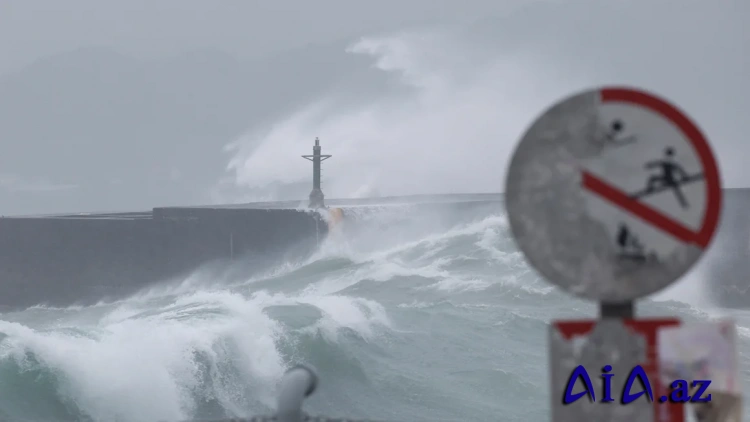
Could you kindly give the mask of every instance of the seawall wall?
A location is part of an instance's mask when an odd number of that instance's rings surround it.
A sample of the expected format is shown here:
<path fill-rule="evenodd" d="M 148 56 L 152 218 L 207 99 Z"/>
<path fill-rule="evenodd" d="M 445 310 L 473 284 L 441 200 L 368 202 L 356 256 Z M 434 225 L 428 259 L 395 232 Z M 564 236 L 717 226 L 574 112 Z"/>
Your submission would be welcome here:
<path fill-rule="evenodd" d="M 105 297 L 117 297 L 130 294 L 150 284 L 187 273 L 206 263 L 219 260 L 231 260 L 250 255 L 304 254 L 313 251 L 319 238 L 326 235 L 327 225 L 314 213 L 294 210 L 272 209 L 155 208 L 152 213 L 134 216 L 123 214 L 80 216 L 29 217 L 0 218 L 0 305 L 3 309 L 20 308 L 42 303 L 54 306 L 65 306 L 75 303 L 89 303 Z"/>

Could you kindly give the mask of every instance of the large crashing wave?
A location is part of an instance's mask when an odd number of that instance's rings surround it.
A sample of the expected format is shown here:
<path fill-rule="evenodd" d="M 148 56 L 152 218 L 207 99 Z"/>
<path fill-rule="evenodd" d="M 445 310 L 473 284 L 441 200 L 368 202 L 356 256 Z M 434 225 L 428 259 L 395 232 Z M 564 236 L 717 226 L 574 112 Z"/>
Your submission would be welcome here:
<path fill-rule="evenodd" d="M 273 389 L 283 371 L 294 361 L 307 361 L 320 368 L 330 394 L 340 385 L 339 410 L 344 411 L 361 399 L 346 384 L 356 384 L 364 398 L 374 380 L 365 368 L 379 342 L 403 342 L 410 325 L 393 323 L 386 308 L 421 309 L 420 305 L 453 292 L 484 290 L 494 283 L 473 272 L 491 267 L 506 254 L 497 248 L 498 232 L 505 230 L 502 216 L 490 216 L 470 223 L 458 224 L 450 232 L 425 235 L 426 228 L 420 228 L 412 239 L 388 244 L 371 233 L 368 239 L 331 236 L 314 257 L 305 262 L 290 263 L 266 275 L 257 275 L 238 285 L 214 284 L 212 280 L 167 288 L 155 288 L 118 303 L 79 308 L 54 309 L 39 307 L 3 316 L 0 327 L 0 413 L 7 419 L 40 419 L 142 421 L 247 415 L 270 410 Z M 380 213 L 381 230 L 406 209 L 397 212 Z M 360 219 L 368 227 L 379 219 L 363 210 Z"/>
<path fill-rule="evenodd" d="M 322 385 L 309 406 L 310 412 L 394 421 L 487 421 L 502 413 L 508 421 L 545 420 L 548 416 L 546 377 L 546 323 L 553 318 L 594 316 L 593 306 L 560 293 L 530 270 L 512 242 L 504 216 L 494 207 L 482 207 L 463 213 L 445 211 L 416 213 L 410 205 L 348 210 L 347 227 L 333 232 L 313 257 L 303 262 L 290 262 L 269 272 L 249 275 L 241 282 L 228 285 L 225 280 L 193 278 L 182 284 L 157 287 L 116 303 L 61 309 L 38 307 L 0 317 L 0 418 L 12 420 L 147 421 L 244 416 L 271 411 L 276 384 L 287 367 L 301 361 L 315 365 L 321 373 Z M 676 314 L 690 320 L 713 317 L 687 304 L 678 289 L 639 309 L 639 313 Z M 746 337 L 750 328 L 750 316 L 739 331 Z"/>

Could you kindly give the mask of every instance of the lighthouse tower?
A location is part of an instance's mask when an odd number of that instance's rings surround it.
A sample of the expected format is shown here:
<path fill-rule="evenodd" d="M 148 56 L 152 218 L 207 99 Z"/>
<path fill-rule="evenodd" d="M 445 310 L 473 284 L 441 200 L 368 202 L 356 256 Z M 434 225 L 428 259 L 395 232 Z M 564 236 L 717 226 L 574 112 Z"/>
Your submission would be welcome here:
<path fill-rule="evenodd" d="M 325 208 L 324 201 L 324 195 L 321 189 L 321 162 L 333 156 L 331 155 L 321 155 L 321 147 L 319 143 L 319 139 L 316 137 L 312 155 L 302 155 L 303 158 L 313 162 L 313 187 L 309 197 L 309 207 L 313 209 Z"/>

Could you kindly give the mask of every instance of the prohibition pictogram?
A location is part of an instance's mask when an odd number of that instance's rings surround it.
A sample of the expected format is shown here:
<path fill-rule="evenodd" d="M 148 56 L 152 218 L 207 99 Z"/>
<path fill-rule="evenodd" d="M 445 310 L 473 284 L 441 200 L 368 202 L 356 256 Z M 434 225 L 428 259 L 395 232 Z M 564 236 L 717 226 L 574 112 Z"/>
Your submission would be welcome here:
<path fill-rule="evenodd" d="M 602 104 L 615 104 L 641 108 L 656 116 L 658 124 L 677 128 L 679 137 L 672 141 L 679 142 L 684 155 L 694 155 L 693 159 L 699 169 L 689 173 L 680 162 L 676 152 L 677 148 L 670 144 L 663 148 L 661 157 L 648 160 L 643 164 L 643 169 L 656 172 L 645 173 L 642 178 L 645 182 L 643 188 L 628 194 L 603 178 L 584 170 L 582 180 L 584 189 L 608 201 L 613 205 L 648 223 L 652 228 L 666 232 L 683 242 L 694 244 L 702 248 L 706 247 L 718 223 L 721 193 L 716 162 L 704 137 L 693 123 L 677 109 L 660 99 L 642 92 L 624 89 L 610 89 L 601 91 Z M 671 216 L 669 211 L 675 207 L 663 202 L 661 207 L 653 206 L 641 200 L 670 191 L 676 201 L 675 205 L 683 209 L 689 209 L 691 200 L 684 191 L 684 185 L 703 181 L 704 186 L 702 190 L 693 190 L 693 202 L 702 209 L 703 218 L 698 230 L 690 227 L 685 218 Z M 615 125 L 622 127 L 622 121 L 617 118 Z M 638 177 L 637 173 L 628 177 L 633 179 Z M 629 235 L 629 229 L 625 223 L 625 232 Z M 623 243 L 618 236 L 618 244 Z M 658 140 L 648 139 L 652 143 Z"/>
<path fill-rule="evenodd" d="M 671 191 L 682 208 L 689 208 L 689 204 L 682 189 L 682 185 L 703 179 L 703 173 L 688 174 L 675 157 L 675 149 L 669 146 L 664 149 L 664 157 L 646 162 L 643 167 L 648 170 L 656 170 L 658 171 L 649 175 L 644 189 L 630 194 L 630 198 L 635 200 L 666 191 Z M 647 255 L 646 251 L 636 235 L 632 233 L 627 225 L 621 221 L 618 228 L 616 242 L 620 250 L 619 256 L 624 259 L 641 262 L 651 259 L 656 259 L 654 254 Z M 613 123 L 613 127 L 622 128 L 622 123 L 618 120 Z M 636 142 L 635 138 L 629 137 L 627 142 Z"/>
<path fill-rule="evenodd" d="M 652 293 L 672 283 L 687 271 L 708 246 L 718 224 L 721 205 L 721 190 L 717 164 L 706 139 L 697 127 L 686 115 L 664 100 L 640 90 L 615 87 L 587 91 L 570 97 L 552 106 L 531 125 L 515 151 L 506 178 L 505 203 L 514 237 L 530 263 L 549 280 L 574 294 L 596 300 L 626 301 Z"/>

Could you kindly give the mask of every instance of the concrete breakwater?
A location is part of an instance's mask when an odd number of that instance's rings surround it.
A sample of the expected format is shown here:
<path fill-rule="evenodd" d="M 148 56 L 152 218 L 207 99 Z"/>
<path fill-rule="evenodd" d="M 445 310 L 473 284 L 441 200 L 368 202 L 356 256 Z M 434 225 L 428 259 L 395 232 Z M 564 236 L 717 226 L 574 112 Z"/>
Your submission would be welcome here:
<path fill-rule="evenodd" d="M 348 236 L 356 236 L 364 230 L 380 230 L 387 224 L 392 231 L 426 225 L 448 229 L 459 221 L 503 211 L 502 194 L 468 194 L 464 195 L 437 195 L 326 201 L 330 208 L 325 214 L 299 208 L 300 201 L 197 207 L 163 207 L 144 212 L 5 217 L 0 218 L 0 311 L 18 309 L 39 304 L 61 306 L 122 297 L 164 280 L 183 278 L 200 267 L 209 264 L 286 261 L 304 258 L 314 252 L 329 232 L 329 224 L 347 226 Z M 707 253 L 696 268 L 708 297 L 716 304 L 726 307 L 750 308 L 750 189 L 727 189 L 725 193 L 720 228 Z"/>
<path fill-rule="evenodd" d="M 5 310 L 22 308 L 42 303 L 52 306 L 65 306 L 127 295 L 155 282 L 185 275 L 206 263 L 236 260 L 249 256 L 308 255 L 327 232 L 327 225 L 317 212 L 289 209 L 267 209 L 196 207 L 192 208 L 155 208 L 149 213 L 79 214 L 33 217 L 5 217 L 0 219 L 0 308 Z"/>
<path fill-rule="evenodd" d="M 367 218 L 388 214 L 382 207 L 393 209 L 399 218 L 386 224 L 411 225 L 416 213 L 448 226 L 471 208 L 502 207 L 500 195 L 432 195 L 422 196 L 346 200 L 330 199 L 328 211 L 319 212 L 300 208 L 301 201 L 186 207 L 162 207 L 142 212 L 0 217 L 0 311 L 19 309 L 39 304 L 60 307 L 120 298 L 163 281 L 182 279 L 201 267 L 235 268 L 242 277 L 246 266 L 256 263 L 265 266 L 302 259 L 310 255 L 328 234 L 329 227 L 350 220 L 367 228 L 380 223 Z M 356 226 L 349 234 L 357 236 Z"/>

